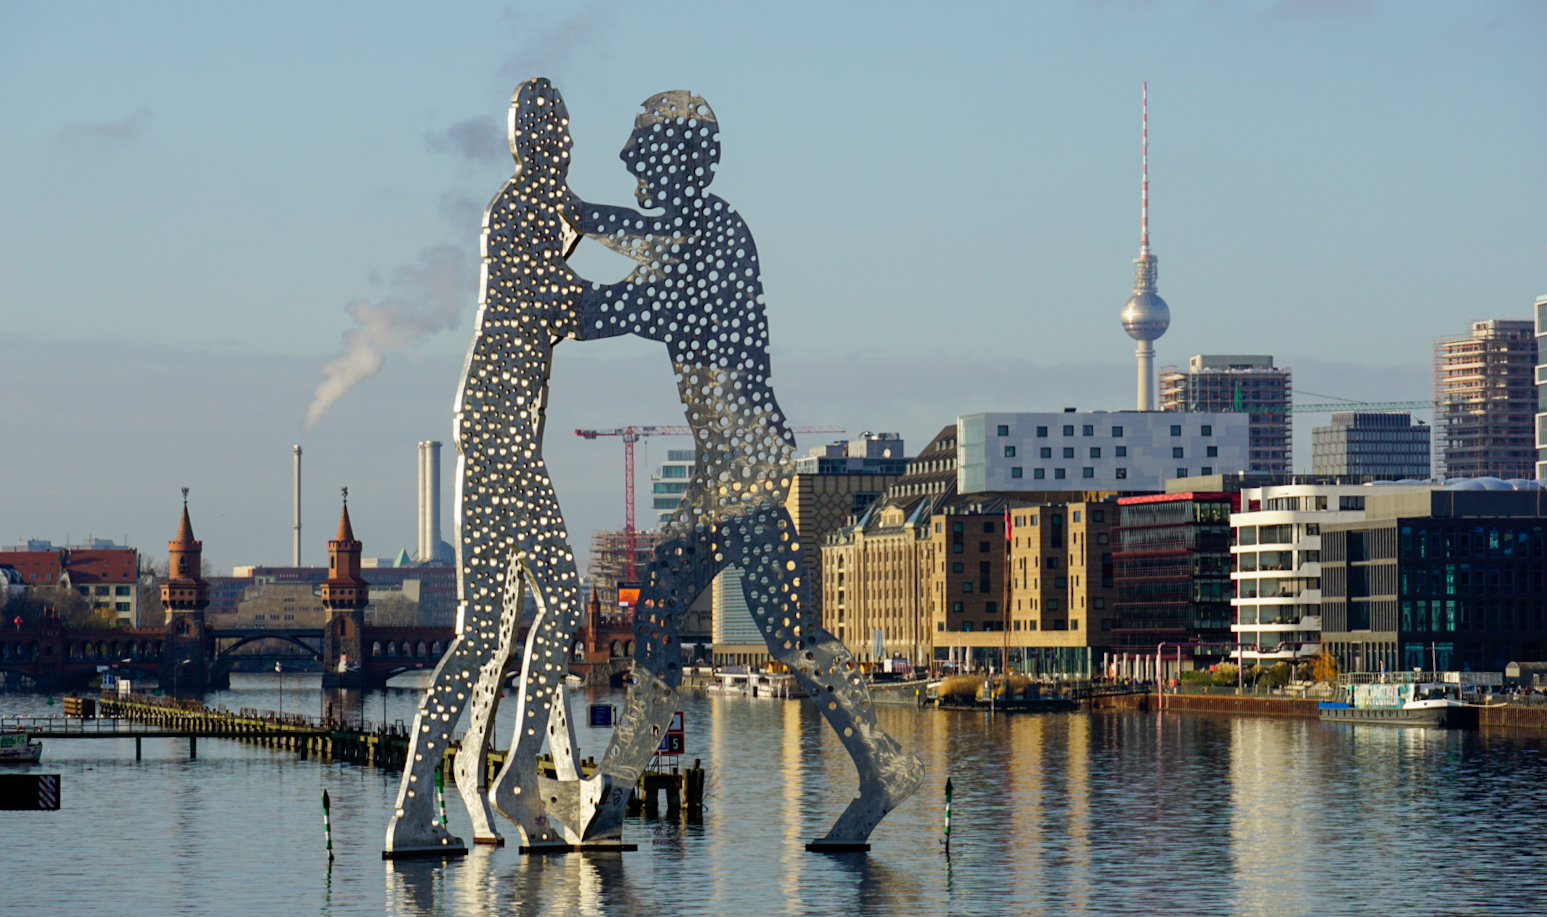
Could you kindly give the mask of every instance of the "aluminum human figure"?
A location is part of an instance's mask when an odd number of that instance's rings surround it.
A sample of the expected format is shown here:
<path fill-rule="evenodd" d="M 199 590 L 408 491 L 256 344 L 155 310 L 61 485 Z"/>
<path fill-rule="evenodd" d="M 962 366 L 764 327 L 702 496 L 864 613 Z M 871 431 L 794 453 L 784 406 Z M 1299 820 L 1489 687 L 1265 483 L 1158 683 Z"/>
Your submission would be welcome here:
<path fill-rule="evenodd" d="M 513 745 L 489 795 L 499 811 L 518 823 L 527 846 L 563 845 L 579 836 L 546 816 L 537 788 L 536 759 L 561 692 L 573 633 L 580 620 L 580 596 L 573 552 L 540 448 L 553 345 L 575 332 L 581 285 L 564 260 L 580 238 L 564 217 L 570 147 L 567 110 L 549 81 L 535 78 L 521 85 L 513 96 L 508 119 L 509 140 L 517 168 L 486 209 L 482 237 L 483 267 L 475 335 L 465 363 L 455 409 L 455 439 L 458 451 L 456 504 L 459 611 L 458 635 L 437 667 L 413 723 L 408 758 L 384 849 L 390 856 L 466 851 L 436 818 L 433 779 L 465 706 L 469 722 L 456 759 L 456 784 L 473 822 L 476 841 L 498 841 L 488 802 L 479 791 L 491 720 L 498 703 L 527 589 L 534 595 L 537 613 L 524 648 Z M 565 729 L 553 750 L 560 761 L 573 755 Z"/>
<path fill-rule="evenodd" d="M 810 587 L 795 529 L 783 503 L 792 483 L 794 442 L 770 383 L 767 328 L 756 248 L 746 224 L 724 200 L 707 192 L 720 156 L 717 119 L 702 98 L 678 90 L 648 98 L 619 157 L 638 178 L 637 199 L 642 207 L 661 211 L 649 216 L 626 208 L 581 204 L 580 227 L 589 236 L 634 259 L 639 265 L 625 280 L 586 292 L 581 337 L 585 340 L 630 334 L 666 343 L 677 374 L 679 393 L 694 435 L 697 466 L 679 507 L 667 524 L 647 571 L 636 616 L 634 681 L 623 718 L 595 776 L 584 782 L 579 796 L 586 843 L 617 841 L 628 793 L 652 756 L 674 708 L 679 677 L 678 617 L 727 565 L 742 568 L 744 595 L 773 657 L 788 666 L 840 737 L 859 771 L 859 793 L 817 847 L 862 844 L 882 817 L 919 787 L 923 766 L 877 726 L 866 683 L 847 649 L 811 614 Z"/>

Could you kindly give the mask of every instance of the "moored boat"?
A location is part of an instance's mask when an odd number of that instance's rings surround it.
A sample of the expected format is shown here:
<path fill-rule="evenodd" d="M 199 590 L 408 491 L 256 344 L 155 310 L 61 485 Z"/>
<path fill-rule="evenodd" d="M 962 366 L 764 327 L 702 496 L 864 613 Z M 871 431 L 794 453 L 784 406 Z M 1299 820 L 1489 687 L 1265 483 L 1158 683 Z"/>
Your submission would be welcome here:
<path fill-rule="evenodd" d="M 42 742 L 29 741 L 29 736 L 24 732 L 0 732 L 0 764 L 24 764 L 37 763 L 41 758 Z"/>
<path fill-rule="evenodd" d="M 1344 686 L 1346 700 L 1338 702 L 1323 702 L 1319 707 L 1320 718 L 1326 722 L 1432 727 L 1459 726 L 1457 711 L 1466 706 L 1461 697 L 1460 684 L 1443 682 L 1390 682 L 1383 683 L 1353 684 Z"/>

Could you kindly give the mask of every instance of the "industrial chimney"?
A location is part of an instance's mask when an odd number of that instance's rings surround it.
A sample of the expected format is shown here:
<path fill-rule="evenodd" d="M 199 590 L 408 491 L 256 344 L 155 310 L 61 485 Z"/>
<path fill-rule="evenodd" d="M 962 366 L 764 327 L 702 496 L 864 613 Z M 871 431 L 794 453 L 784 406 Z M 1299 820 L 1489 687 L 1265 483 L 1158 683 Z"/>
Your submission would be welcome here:
<path fill-rule="evenodd" d="M 440 449 L 442 444 L 438 441 L 422 441 L 418 445 L 418 543 L 416 559 L 423 564 L 437 560 L 441 541 L 441 530 Z"/>
<path fill-rule="evenodd" d="M 302 448 L 299 444 L 293 446 L 293 461 L 294 465 L 293 476 L 293 501 L 294 505 L 293 518 L 293 549 L 292 566 L 301 567 L 302 535 L 301 497 L 302 481 Z"/>

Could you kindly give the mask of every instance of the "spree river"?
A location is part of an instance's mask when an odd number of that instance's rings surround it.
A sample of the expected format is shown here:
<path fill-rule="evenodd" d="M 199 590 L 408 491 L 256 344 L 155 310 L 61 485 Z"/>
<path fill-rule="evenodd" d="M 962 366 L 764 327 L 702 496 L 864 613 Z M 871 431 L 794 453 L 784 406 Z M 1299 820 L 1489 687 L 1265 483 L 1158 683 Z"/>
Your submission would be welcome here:
<path fill-rule="evenodd" d="M 503 915 L 1123 915 L 1476 915 L 1541 913 L 1547 891 L 1540 823 L 1547 804 L 1547 739 L 1527 735 L 1320 724 L 1312 721 L 1125 712 L 1008 715 L 881 706 L 881 724 L 925 761 L 926 787 L 877 828 L 869 855 L 819 855 L 804 850 L 839 814 L 855 786 L 848 759 L 815 710 L 805 702 L 717 697 L 684 693 L 688 754 L 708 769 L 707 808 L 701 824 L 630 818 L 624 836 L 640 850 L 627 854 L 523 857 L 511 846 L 480 849 L 449 863 L 379 859 L 398 774 L 291 754 L 220 739 L 200 740 L 197 760 L 188 761 L 186 740 L 145 739 L 143 760 L 135 761 L 132 740 L 48 740 L 38 772 L 62 774 L 62 811 L 0 814 L 0 914 Z M 208 703 L 312 713 L 323 703 L 315 676 L 233 676 L 233 690 L 209 695 Z M 410 719 L 418 692 L 391 689 L 348 701 L 372 719 Z M 0 694 L 0 713 L 57 713 L 40 695 Z M 950 857 L 940 844 L 945 777 L 955 784 Z M 319 797 L 331 795 L 336 859 L 326 860 Z M 584 725 L 586 701 L 622 703 L 621 693 L 576 695 L 574 721 Z M 608 735 L 579 726 L 584 754 L 600 754 Z M 460 804 L 448 791 L 451 828 L 471 838 Z"/>

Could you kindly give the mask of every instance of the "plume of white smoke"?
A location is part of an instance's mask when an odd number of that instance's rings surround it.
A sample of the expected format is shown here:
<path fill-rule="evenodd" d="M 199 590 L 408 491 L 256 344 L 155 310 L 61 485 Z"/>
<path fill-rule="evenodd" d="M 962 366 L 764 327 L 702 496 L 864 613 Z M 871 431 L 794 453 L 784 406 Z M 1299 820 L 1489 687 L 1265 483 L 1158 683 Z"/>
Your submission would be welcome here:
<path fill-rule="evenodd" d="M 410 346 L 435 333 L 455 326 L 460 318 L 462 304 L 474 298 L 474 281 L 467 256 L 455 247 L 444 245 L 426 249 L 415 264 L 398 267 L 388 278 L 386 295 L 375 301 L 359 299 L 344 307 L 356 324 L 342 335 L 342 352 L 320 368 L 324 378 L 317 387 L 305 415 L 303 427 L 309 431 L 336 402 L 359 382 L 374 375 L 381 369 L 387 354 Z"/>

